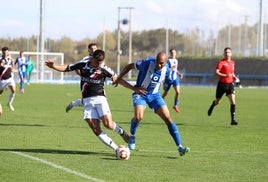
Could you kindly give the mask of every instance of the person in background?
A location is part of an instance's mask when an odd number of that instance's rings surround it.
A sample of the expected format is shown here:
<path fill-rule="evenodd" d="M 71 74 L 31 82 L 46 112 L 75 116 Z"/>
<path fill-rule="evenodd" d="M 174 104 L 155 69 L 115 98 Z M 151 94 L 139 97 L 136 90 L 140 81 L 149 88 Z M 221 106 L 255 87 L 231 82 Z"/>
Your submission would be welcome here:
<path fill-rule="evenodd" d="M 95 43 L 91 43 L 88 45 L 88 49 L 89 55 L 85 57 L 81 60 L 79 61 L 83 62 L 87 62 L 90 58 L 91 59 L 93 54 L 96 49 L 97 51 L 97 44 Z M 82 100 L 80 99 L 76 99 L 78 100 L 74 100 L 70 102 L 67 106 L 65 110 L 66 110 L 66 114 L 67 113 L 74 107 L 79 106 L 83 106 Z M 82 90 L 82 86 L 84 82 L 82 78 L 83 77 L 81 77 L 80 84 L 80 90 Z M 78 75 L 81 76 L 81 75 L 80 71 L 79 70 L 75 70 Z"/>
<path fill-rule="evenodd" d="M 18 72 L 20 79 L 20 93 L 24 94 L 24 82 L 26 78 L 26 70 L 28 62 L 27 58 L 24 55 L 24 51 L 20 51 L 19 56 L 20 57 L 17 57 L 15 61 L 15 66 L 17 63 L 18 68 Z"/>
<path fill-rule="evenodd" d="M 237 79 L 236 75 L 235 74 L 235 62 L 231 59 L 232 53 L 232 51 L 230 47 L 226 47 L 223 54 L 225 58 L 220 59 L 217 64 L 215 73 L 219 78 L 219 79 L 216 90 L 216 97 L 213 101 L 207 112 L 208 116 L 211 116 L 213 110 L 215 106 L 219 104 L 223 95 L 225 94 L 229 100 L 230 104 L 230 110 L 231 120 L 230 124 L 233 125 L 238 125 L 238 123 L 235 119 L 235 112 L 236 108 L 235 97 L 235 91 L 233 82 Z"/>
<path fill-rule="evenodd" d="M 186 155 L 184 154 L 190 151 L 190 147 L 183 147 L 182 145 L 180 133 L 175 122 L 171 118 L 169 110 L 165 102 L 160 93 L 160 87 L 166 76 L 169 75 L 169 67 L 167 64 L 167 57 L 165 53 L 159 52 L 155 58 L 149 58 L 142 60 L 137 60 L 133 63 L 129 63 L 122 71 L 118 77 L 114 82 L 113 80 L 113 85 L 116 86 L 123 80 L 124 75 L 126 75 L 130 70 L 135 69 L 139 71 L 135 86 L 130 89 L 135 91 L 132 95 L 133 104 L 134 108 L 134 117 L 130 121 L 130 136 L 128 144 L 130 149 L 133 150 L 135 149 L 135 145 L 136 131 L 142 120 L 147 105 L 164 121 L 167 127 L 169 132 L 175 143 L 178 150 L 180 156 Z"/>
<path fill-rule="evenodd" d="M 180 111 L 179 105 L 180 93 L 180 79 L 183 79 L 183 75 L 178 69 L 178 61 L 176 58 L 176 50 L 174 49 L 170 49 L 169 54 L 170 52 L 170 56 L 167 63 L 170 69 L 169 75 L 165 78 L 163 89 L 164 89 L 164 94 L 163 92 L 162 96 L 164 99 L 167 95 L 171 87 L 172 85 L 175 91 L 174 102 L 173 108 L 178 114 Z"/>
<path fill-rule="evenodd" d="M 14 65 L 14 60 L 11 58 L 8 47 L 3 47 L 2 50 L 2 55 L 0 59 L 0 96 L 1 96 L 5 88 L 9 88 L 10 89 L 10 93 L 8 98 L 8 102 L 7 104 L 10 110 L 14 112 L 14 108 L 12 104 L 15 96 L 16 86 L 13 75 Z M 0 102 L 0 117 L 3 113 L 2 106 Z"/>
<path fill-rule="evenodd" d="M 27 85 L 30 85 L 32 72 L 34 70 L 35 64 L 33 60 L 32 59 L 31 55 L 29 55 L 28 58 L 28 65 L 27 63 L 26 73 Z"/>

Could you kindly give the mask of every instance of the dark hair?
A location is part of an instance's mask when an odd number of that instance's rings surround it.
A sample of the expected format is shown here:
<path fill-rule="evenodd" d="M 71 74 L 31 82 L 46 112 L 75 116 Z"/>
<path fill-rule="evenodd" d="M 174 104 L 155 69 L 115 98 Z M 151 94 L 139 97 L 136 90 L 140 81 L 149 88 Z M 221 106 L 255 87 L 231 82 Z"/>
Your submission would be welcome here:
<path fill-rule="evenodd" d="M 93 57 L 96 61 L 100 62 L 98 61 L 103 61 L 105 58 L 105 52 L 102 50 L 98 50 L 100 49 L 96 50 L 93 54 Z"/>
<path fill-rule="evenodd" d="M 227 50 L 233 50 L 229 47 L 225 47 L 224 50 L 225 53 Z"/>
<path fill-rule="evenodd" d="M 174 50 L 176 49 L 172 48 L 169 50 L 170 53 Z"/>
<path fill-rule="evenodd" d="M 93 46 L 97 46 L 97 44 L 95 43 L 91 43 L 88 45 L 88 49 L 89 49 Z"/>
<path fill-rule="evenodd" d="M 7 51 L 5 50 L 9 50 L 8 47 L 3 47 L 2 50 L 2 52 Z"/>

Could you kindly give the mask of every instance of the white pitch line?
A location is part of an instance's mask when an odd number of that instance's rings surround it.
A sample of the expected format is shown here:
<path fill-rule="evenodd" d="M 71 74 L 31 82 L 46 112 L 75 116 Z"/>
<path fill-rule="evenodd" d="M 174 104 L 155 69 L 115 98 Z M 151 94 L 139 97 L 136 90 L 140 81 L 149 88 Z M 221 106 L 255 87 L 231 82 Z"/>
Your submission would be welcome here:
<path fill-rule="evenodd" d="M 24 157 L 27 158 L 43 163 L 53 167 L 57 169 L 63 170 L 64 171 L 68 173 L 75 174 L 73 175 L 79 176 L 86 179 L 96 182 L 104 182 L 103 180 L 94 178 L 94 177 L 89 176 L 82 173 L 80 173 L 70 169 L 56 164 L 39 158 L 28 155 L 20 152 L 10 151 L 10 152 Z"/>

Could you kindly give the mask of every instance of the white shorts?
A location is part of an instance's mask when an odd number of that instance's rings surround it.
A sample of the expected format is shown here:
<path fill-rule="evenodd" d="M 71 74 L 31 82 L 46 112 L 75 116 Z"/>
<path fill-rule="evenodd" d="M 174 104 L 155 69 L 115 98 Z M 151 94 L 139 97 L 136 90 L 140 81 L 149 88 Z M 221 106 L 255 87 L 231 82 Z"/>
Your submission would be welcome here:
<path fill-rule="evenodd" d="M 11 86 L 15 86 L 15 82 L 13 77 L 3 80 L 2 78 L 0 81 L 0 90 L 4 90 L 6 87 Z"/>
<path fill-rule="evenodd" d="M 88 97 L 83 99 L 84 107 L 84 119 L 92 118 L 95 119 L 99 119 L 104 115 L 112 114 L 111 113 L 108 103 L 107 98 L 104 96 L 95 96 L 93 97 Z"/>

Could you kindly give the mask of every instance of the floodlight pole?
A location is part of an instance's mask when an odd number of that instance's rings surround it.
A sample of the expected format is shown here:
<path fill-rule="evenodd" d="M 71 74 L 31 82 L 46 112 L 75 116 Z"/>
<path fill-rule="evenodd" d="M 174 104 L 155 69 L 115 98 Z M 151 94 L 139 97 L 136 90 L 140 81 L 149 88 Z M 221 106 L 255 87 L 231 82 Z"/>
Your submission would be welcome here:
<path fill-rule="evenodd" d="M 118 21 L 117 36 L 117 73 L 119 76 L 120 72 L 120 56 L 121 52 L 120 41 L 120 21 L 121 23 L 120 16 L 120 9 L 122 8 L 118 7 Z"/>
<path fill-rule="evenodd" d="M 262 56 L 261 57 L 264 55 L 264 41 L 263 36 L 264 32 L 263 19 L 263 7 L 262 0 L 260 0 L 259 18 L 258 31 L 258 42 L 259 44 L 257 50 L 258 48 L 258 56 Z"/>
<path fill-rule="evenodd" d="M 117 74 L 120 74 L 120 56 L 122 52 L 121 49 L 121 45 L 120 38 L 121 40 L 120 27 L 121 20 L 120 17 L 120 10 L 123 9 L 129 9 L 129 21 L 128 19 L 129 27 L 129 61 L 127 62 L 131 63 L 132 57 L 132 9 L 135 9 L 132 7 L 118 7 L 118 20 L 117 37 Z M 128 74 L 128 77 L 131 78 L 131 70 Z"/>
<path fill-rule="evenodd" d="M 44 1 L 46 0 L 40 0 L 40 24 L 39 41 L 39 52 L 44 52 Z M 44 55 L 41 55 L 41 58 L 39 62 L 40 66 L 39 72 L 41 83 L 44 79 Z"/>
<path fill-rule="evenodd" d="M 132 61 L 132 11 L 133 7 L 129 7 L 128 10 L 129 8 L 129 59 L 128 63 L 131 63 Z M 131 69 L 128 74 L 128 79 L 131 79 L 132 75 Z"/>

